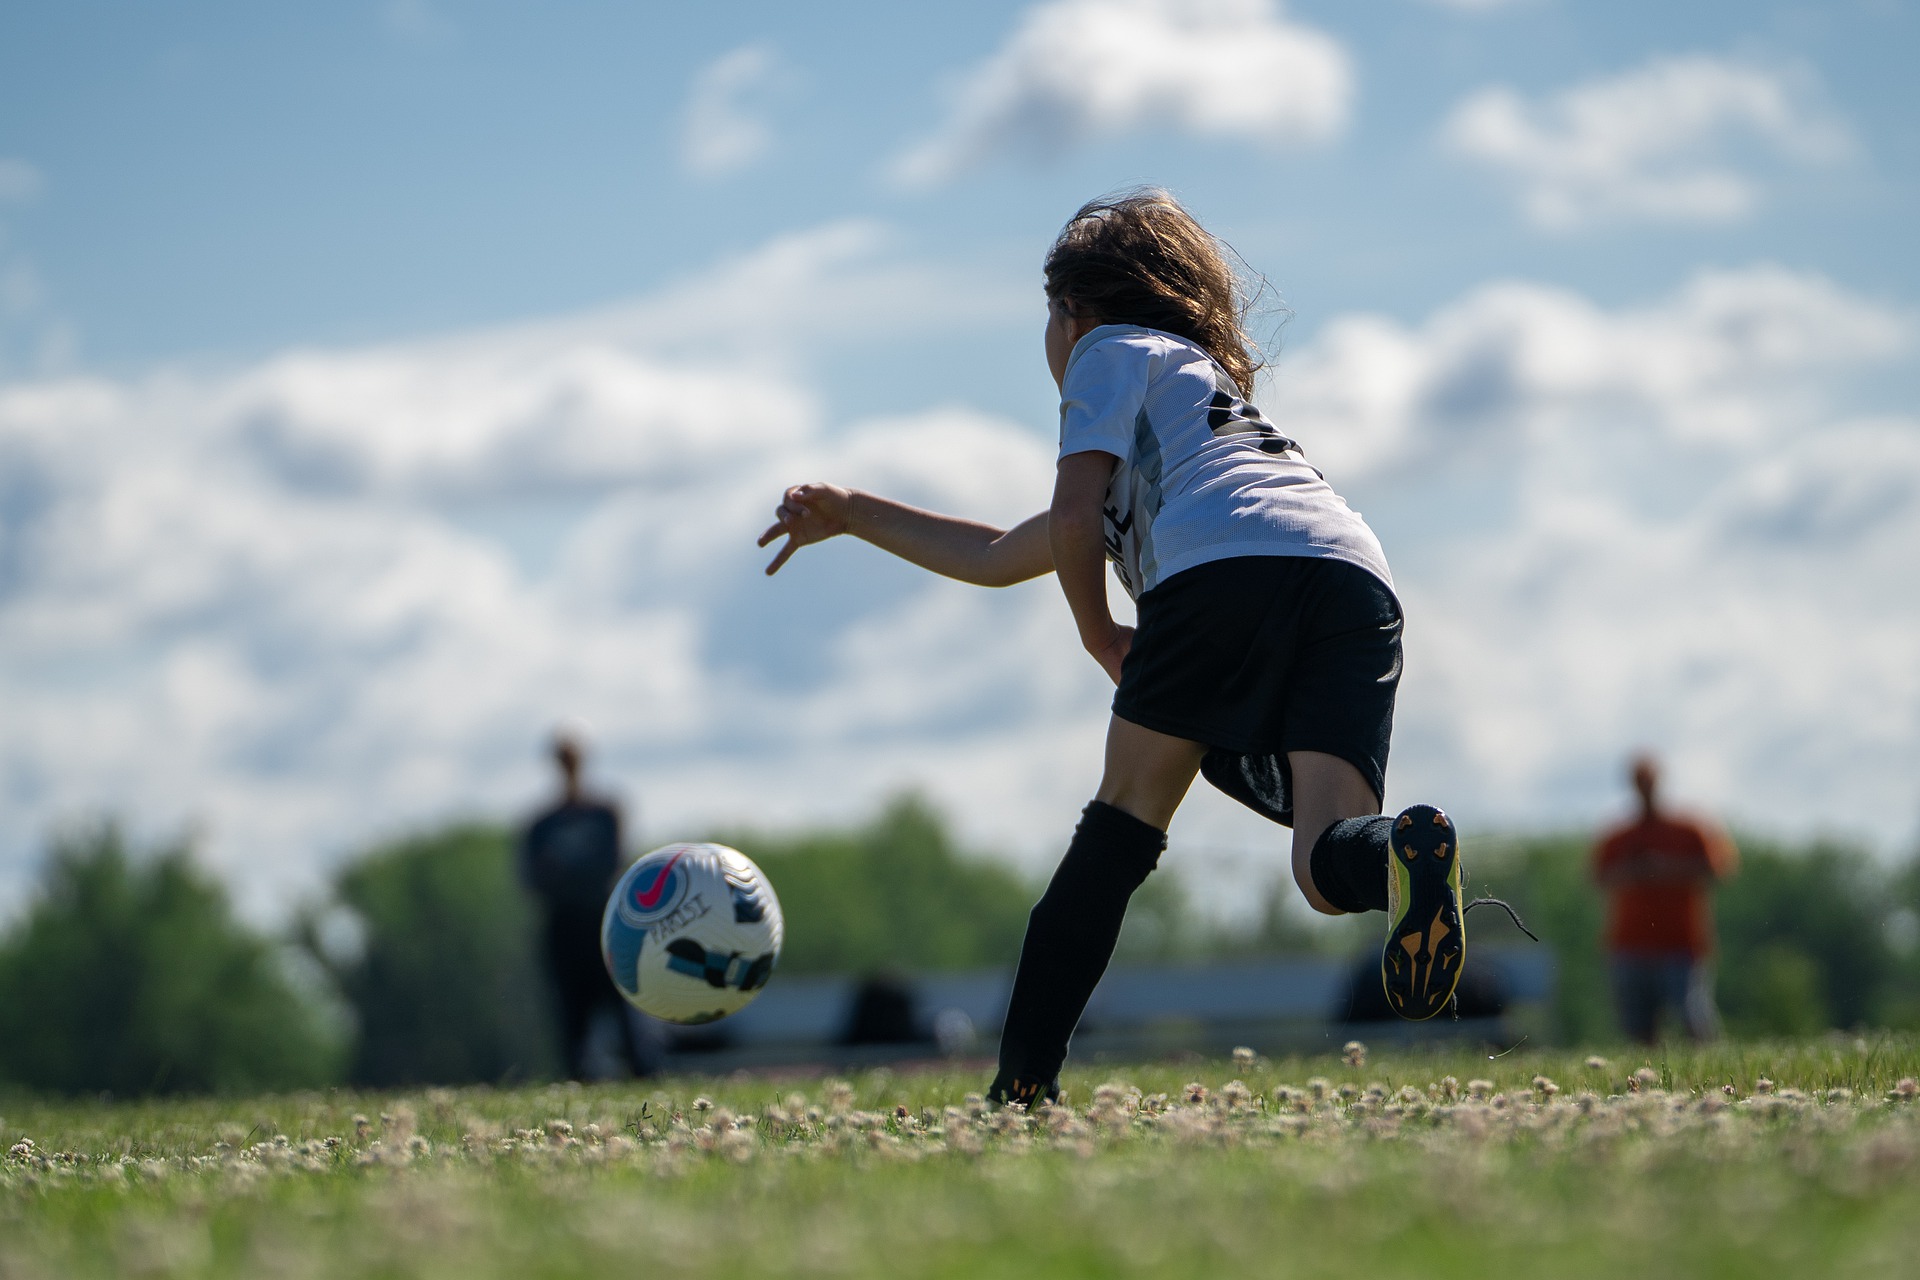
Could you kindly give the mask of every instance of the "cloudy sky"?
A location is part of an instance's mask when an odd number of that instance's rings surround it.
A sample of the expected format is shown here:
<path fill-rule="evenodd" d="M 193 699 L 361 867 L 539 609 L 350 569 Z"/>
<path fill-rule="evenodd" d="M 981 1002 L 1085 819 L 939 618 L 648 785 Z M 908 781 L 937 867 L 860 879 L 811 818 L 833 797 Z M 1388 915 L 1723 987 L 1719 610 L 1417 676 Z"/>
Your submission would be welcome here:
<path fill-rule="evenodd" d="M 1757 831 L 1842 833 L 1894 854 L 1920 830 L 1920 142 L 1913 0 L 1665 4 L 1568 0 L 987 0 L 974 4 L 510 4 L 471 0 L 272 6 L 207 2 L 178 6 L 84 3 L 0 9 L 0 903 L 19 901 L 49 829 L 105 811 L 154 836 L 190 828 L 254 910 L 271 914 L 366 841 L 467 813 L 512 815 L 542 793 L 541 736 L 563 716 L 591 725 L 601 779 L 637 807 L 646 844 L 725 825 L 854 818 L 906 785 L 935 795 L 972 840 L 1037 868 L 1052 860 L 1095 781 L 1107 694 L 1050 581 L 994 593 L 926 579 L 852 543 L 812 549 L 771 582 L 752 543 L 783 483 L 834 478 L 989 519 L 1017 519 L 1045 502 L 1056 414 L 1040 348 L 1039 256 L 1076 203 L 1142 181 L 1170 186 L 1274 286 L 1265 328 L 1278 355 L 1262 401 L 1382 534 L 1411 618 L 1388 806 L 1431 799 L 1479 831 L 1587 823 L 1620 809 L 1623 753 L 1659 748 L 1683 797 Z M 1279 866 L 1280 833 L 1199 792 L 1175 824 L 1176 863 L 1223 909 Z"/>

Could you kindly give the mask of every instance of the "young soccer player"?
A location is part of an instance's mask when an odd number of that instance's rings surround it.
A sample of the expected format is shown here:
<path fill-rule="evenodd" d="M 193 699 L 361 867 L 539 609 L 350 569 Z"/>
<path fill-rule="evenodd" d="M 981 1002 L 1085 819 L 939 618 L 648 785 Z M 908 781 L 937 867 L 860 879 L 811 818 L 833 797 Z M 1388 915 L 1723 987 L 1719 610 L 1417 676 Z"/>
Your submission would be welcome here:
<path fill-rule="evenodd" d="M 787 538 L 766 572 L 776 573 L 800 547 L 846 532 L 949 578 L 997 587 L 1056 572 L 1085 648 L 1116 683 L 1102 779 L 1048 888 L 1029 916 L 990 1097 L 1024 1104 L 1055 1095 L 1070 1036 L 1110 959 L 1130 896 L 1157 866 L 1169 822 L 1196 775 L 1293 831 L 1292 874 L 1309 904 L 1325 914 L 1383 910 L 1390 920 L 1380 968 L 1390 1005 L 1406 1019 L 1430 1019 L 1450 1003 L 1465 958 L 1457 835 L 1442 811 L 1419 804 L 1390 819 L 1380 813 L 1401 650 L 1402 613 L 1378 539 L 1286 437 L 1250 403 L 1259 359 L 1244 329 L 1245 297 L 1220 247 L 1167 192 L 1146 190 L 1085 204 L 1058 235 L 1045 260 L 1045 357 L 1062 396 L 1057 477 L 1050 509 L 1005 530 L 824 483 L 788 488 L 760 545 Z M 1108 560 L 1137 605 L 1137 630 L 1116 624 L 1105 593 Z"/>

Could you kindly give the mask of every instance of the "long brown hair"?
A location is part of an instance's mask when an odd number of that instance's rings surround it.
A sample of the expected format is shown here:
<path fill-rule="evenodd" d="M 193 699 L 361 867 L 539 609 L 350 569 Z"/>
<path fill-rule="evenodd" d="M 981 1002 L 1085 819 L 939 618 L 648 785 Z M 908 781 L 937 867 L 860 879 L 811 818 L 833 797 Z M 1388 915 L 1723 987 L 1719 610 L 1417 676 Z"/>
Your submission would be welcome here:
<path fill-rule="evenodd" d="M 1245 396 L 1252 398 L 1254 376 L 1266 363 L 1245 329 L 1250 298 L 1226 260 L 1232 251 L 1205 231 L 1171 194 L 1159 188 L 1142 188 L 1096 199 L 1082 206 L 1060 232 L 1044 260 L 1045 290 L 1049 300 L 1068 303 L 1109 323 L 1131 324 L 1172 333 L 1198 344 L 1226 370 Z"/>

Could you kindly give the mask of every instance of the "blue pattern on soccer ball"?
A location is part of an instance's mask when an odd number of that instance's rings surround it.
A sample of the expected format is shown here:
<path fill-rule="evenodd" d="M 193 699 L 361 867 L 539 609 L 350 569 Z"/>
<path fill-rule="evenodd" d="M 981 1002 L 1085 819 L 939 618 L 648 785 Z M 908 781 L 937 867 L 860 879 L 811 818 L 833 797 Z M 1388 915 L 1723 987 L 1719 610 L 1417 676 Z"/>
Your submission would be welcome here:
<path fill-rule="evenodd" d="M 732 903 L 734 918 L 737 923 L 758 923 L 764 919 L 764 907 L 756 885 L 748 878 L 737 873 L 731 867 L 723 867 L 723 876 L 728 887 Z"/>
<path fill-rule="evenodd" d="M 726 953 L 708 950 L 694 940 L 682 938 L 667 944 L 667 967 L 674 972 L 705 981 L 710 987 L 721 988 L 732 986 L 744 991 L 756 990 L 767 982 L 771 975 L 774 957 L 771 953 L 751 960 L 737 952 Z"/>
<path fill-rule="evenodd" d="M 613 979 L 623 992 L 630 996 L 638 993 L 638 961 L 648 931 L 630 925 L 616 913 L 610 913 L 611 918 L 604 922 L 603 933 L 606 964 Z"/>

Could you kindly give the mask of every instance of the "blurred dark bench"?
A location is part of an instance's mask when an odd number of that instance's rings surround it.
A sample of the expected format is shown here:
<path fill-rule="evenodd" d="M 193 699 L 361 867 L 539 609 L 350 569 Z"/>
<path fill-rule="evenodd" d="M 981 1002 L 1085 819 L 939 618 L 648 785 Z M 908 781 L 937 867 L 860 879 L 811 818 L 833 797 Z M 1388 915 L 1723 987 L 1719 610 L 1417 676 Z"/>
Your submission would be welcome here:
<path fill-rule="evenodd" d="M 1556 974 L 1550 948 L 1489 946 L 1476 949 L 1466 978 L 1498 1000 L 1477 1002 L 1478 1016 L 1407 1023 L 1392 1019 L 1352 1022 L 1363 1004 L 1368 964 L 1321 957 L 1278 958 L 1198 966 L 1114 969 L 1097 988 L 1075 1040 L 1077 1059 L 1158 1057 L 1187 1052 L 1220 1056 L 1243 1044 L 1263 1053 L 1310 1052 L 1357 1038 L 1372 1044 L 1402 1044 L 1451 1036 L 1506 1043 L 1513 1010 L 1551 1002 Z M 1009 995 L 1011 971 L 995 970 L 862 980 L 851 976 L 777 976 L 753 1005 L 720 1023 L 670 1031 L 667 1070 L 713 1072 L 767 1066 L 817 1064 L 845 1068 L 943 1056 L 992 1057 Z"/>

